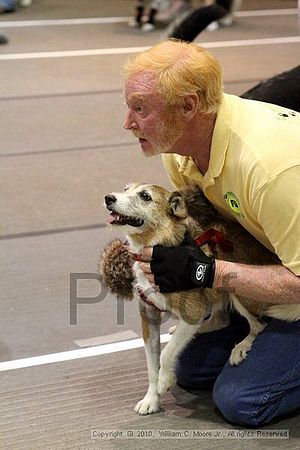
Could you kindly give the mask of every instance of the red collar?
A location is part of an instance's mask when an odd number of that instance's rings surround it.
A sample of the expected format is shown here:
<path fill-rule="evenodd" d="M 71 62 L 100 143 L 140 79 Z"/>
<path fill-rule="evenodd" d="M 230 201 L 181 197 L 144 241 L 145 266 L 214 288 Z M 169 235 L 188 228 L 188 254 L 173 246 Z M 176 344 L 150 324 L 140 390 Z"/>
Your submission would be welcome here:
<path fill-rule="evenodd" d="M 226 239 L 225 234 L 222 232 L 213 228 L 211 228 L 206 231 L 193 240 L 197 245 L 201 246 L 204 244 L 209 244 L 214 246 L 219 245 L 220 245 L 221 249 L 226 252 L 232 252 L 233 250 L 233 244 L 231 240 Z"/>

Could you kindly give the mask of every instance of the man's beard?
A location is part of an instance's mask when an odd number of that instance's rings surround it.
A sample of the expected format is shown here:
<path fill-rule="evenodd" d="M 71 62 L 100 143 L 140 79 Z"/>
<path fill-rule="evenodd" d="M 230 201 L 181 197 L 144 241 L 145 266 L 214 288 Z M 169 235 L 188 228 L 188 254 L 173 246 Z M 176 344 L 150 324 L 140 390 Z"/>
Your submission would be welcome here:
<path fill-rule="evenodd" d="M 172 153 L 175 145 L 181 137 L 183 133 L 183 126 L 179 121 L 175 119 L 169 119 L 163 122 L 160 126 L 159 133 L 158 133 L 161 137 L 159 141 L 155 147 L 156 154 L 167 153 Z"/>
<path fill-rule="evenodd" d="M 148 141 L 151 145 L 151 149 L 147 149 L 147 150 L 143 152 L 146 157 L 150 157 L 158 154 L 165 153 L 172 153 L 173 150 L 176 143 L 180 138 L 183 134 L 183 126 L 177 118 L 173 117 L 163 121 L 157 128 L 155 132 L 157 142 Z M 143 138 L 139 134 L 133 131 L 134 136 L 137 138 Z"/>

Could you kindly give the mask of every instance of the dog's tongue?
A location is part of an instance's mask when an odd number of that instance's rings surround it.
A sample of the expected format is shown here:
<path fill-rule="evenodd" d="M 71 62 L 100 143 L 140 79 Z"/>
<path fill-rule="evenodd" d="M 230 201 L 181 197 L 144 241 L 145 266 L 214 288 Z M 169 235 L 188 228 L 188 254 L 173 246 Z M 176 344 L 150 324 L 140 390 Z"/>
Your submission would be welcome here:
<path fill-rule="evenodd" d="M 108 223 L 112 223 L 117 219 L 118 215 L 117 213 L 111 212 L 107 219 Z"/>

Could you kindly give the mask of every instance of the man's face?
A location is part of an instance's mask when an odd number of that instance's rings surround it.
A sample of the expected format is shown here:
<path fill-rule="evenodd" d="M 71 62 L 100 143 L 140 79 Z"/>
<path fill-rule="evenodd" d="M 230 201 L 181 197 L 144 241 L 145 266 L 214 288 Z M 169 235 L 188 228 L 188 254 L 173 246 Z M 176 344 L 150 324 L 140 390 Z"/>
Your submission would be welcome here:
<path fill-rule="evenodd" d="M 161 153 L 171 153 L 176 143 L 183 133 L 183 126 L 179 118 L 179 105 L 167 106 L 163 96 L 157 92 L 156 83 L 151 74 L 147 73 L 142 73 L 133 76 L 128 79 L 125 84 L 125 97 L 128 108 L 127 116 L 125 121 L 124 128 L 131 131 L 139 140 L 142 149 L 145 156 L 152 156 Z"/>

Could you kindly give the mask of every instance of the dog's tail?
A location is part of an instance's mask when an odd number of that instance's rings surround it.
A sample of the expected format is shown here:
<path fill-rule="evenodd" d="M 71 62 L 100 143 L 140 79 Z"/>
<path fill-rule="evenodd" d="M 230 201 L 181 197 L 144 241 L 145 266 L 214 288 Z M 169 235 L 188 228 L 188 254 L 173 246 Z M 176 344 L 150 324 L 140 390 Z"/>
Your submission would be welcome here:
<path fill-rule="evenodd" d="M 200 33 L 209 25 L 213 22 L 218 20 L 222 18 L 228 14 L 228 10 L 216 4 L 203 7 L 201 7 L 191 12 L 188 12 L 183 18 L 182 16 L 179 18 L 180 22 L 176 21 L 173 22 L 168 30 L 168 37 L 177 39 L 189 42 L 192 42 L 197 36 Z"/>
<path fill-rule="evenodd" d="M 266 310 L 266 314 L 271 317 L 276 319 L 288 321 L 295 321 L 300 320 L 300 304 L 277 304 L 279 305 L 274 305 L 267 308 Z"/>

